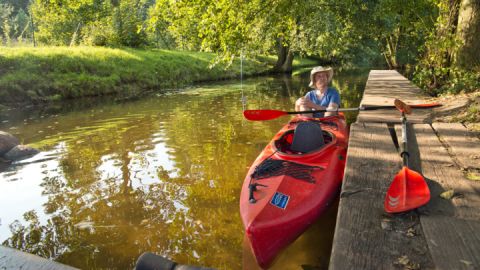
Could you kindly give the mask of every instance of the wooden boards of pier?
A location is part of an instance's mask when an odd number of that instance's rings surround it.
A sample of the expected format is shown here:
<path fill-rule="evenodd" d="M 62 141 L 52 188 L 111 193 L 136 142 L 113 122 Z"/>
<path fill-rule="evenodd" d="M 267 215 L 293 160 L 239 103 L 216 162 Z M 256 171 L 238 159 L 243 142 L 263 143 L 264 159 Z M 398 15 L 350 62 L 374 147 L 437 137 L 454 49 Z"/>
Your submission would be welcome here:
<path fill-rule="evenodd" d="M 399 115 L 391 112 L 378 117 L 372 114 L 367 117 L 361 112 L 357 122 L 351 125 L 346 171 L 342 189 L 329 269 L 480 269 L 480 182 L 466 179 L 467 172 L 480 170 L 480 140 L 467 132 L 461 124 L 431 123 L 430 113 L 416 110 L 413 117 L 408 117 L 412 124 L 408 126 L 409 146 L 411 168 L 421 173 L 425 178 L 431 190 L 431 201 L 424 207 L 404 214 L 390 215 L 385 213 L 383 206 L 385 194 L 395 174 L 400 170 L 402 161 L 393 144 L 386 123 L 398 121 Z M 371 71 L 362 104 L 382 105 L 397 97 L 409 103 L 424 102 L 418 94 L 422 92 L 410 84 L 406 87 L 408 81 L 395 71 Z M 396 125 L 397 135 L 401 136 L 401 125 Z M 453 197 L 444 196 L 453 193 Z"/>
<path fill-rule="evenodd" d="M 369 75 L 361 104 L 362 106 L 375 105 L 393 105 L 394 99 L 400 99 L 410 104 L 426 103 L 426 98 L 421 93 L 421 91 L 408 80 L 397 72 L 390 70 L 372 70 Z M 400 122 L 400 116 L 396 110 L 385 110 L 363 111 L 358 115 L 357 122 L 375 122 L 379 123 Z M 431 123 L 431 110 L 416 110 L 414 114 L 409 117 L 409 121 L 413 123 Z"/>

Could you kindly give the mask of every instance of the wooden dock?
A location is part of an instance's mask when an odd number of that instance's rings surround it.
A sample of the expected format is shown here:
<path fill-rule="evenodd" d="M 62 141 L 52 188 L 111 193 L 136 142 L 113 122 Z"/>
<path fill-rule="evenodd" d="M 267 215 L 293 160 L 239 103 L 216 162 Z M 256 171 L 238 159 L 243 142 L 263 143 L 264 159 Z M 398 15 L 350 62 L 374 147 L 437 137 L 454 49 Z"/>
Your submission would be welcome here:
<path fill-rule="evenodd" d="M 352 124 L 351 129 L 346 170 L 340 197 L 340 203 L 329 268 L 333 269 L 480 269 L 480 182 L 467 179 L 469 173 L 480 170 L 480 140 L 467 132 L 465 127 L 458 123 L 432 123 L 432 109 L 427 110 L 415 110 L 412 115 L 407 116 L 410 123 L 408 130 L 410 161 L 410 167 L 424 176 L 431 191 L 431 199 L 428 204 L 416 210 L 401 214 L 392 215 L 385 213 L 383 205 L 386 192 L 393 178 L 401 168 L 402 161 L 393 143 L 386 123 L 399 123 L 400 114 L 394 110 L 361 112 L 356 123 Z M 372 71 L 369 76 L 362 105 L 378 105 L 393 104 L 393 99 L 398 98 L 408 103 L 425 103 L 426 97 L 421 95 L 421 91 L 396 71 Z M 395 124 L 397 134 L 401 135 L 401 125 Z M 453 197 L 444 196 L 453 193 Z"/>
<path fill-rule="evenodd" d="M 0 269 L 11 269 L 34 270 L 79 270 L 76 268 L 72 267 L 50 260 L 31 254 L 27 253 L 8 247 L 4 246 L 0 246 Z"/>

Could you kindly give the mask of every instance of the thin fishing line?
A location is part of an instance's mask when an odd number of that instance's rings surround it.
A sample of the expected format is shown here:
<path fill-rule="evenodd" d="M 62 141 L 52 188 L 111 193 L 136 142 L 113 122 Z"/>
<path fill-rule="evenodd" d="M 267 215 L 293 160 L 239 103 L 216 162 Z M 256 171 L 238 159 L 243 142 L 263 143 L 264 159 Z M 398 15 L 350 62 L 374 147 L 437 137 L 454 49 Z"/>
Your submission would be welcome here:
<path fill-rule="evenodd" d="M 243 86 L 243 51 L 242 49 L 240 56 L 240 67 L 241 71 L 240 75 L 241 89 L 241 93 L 242 97 L 241 98 L 242 106 L 242 110 L 244 111 L 246 110 L 247 100 L 246 96 L 244 95 Z"/>

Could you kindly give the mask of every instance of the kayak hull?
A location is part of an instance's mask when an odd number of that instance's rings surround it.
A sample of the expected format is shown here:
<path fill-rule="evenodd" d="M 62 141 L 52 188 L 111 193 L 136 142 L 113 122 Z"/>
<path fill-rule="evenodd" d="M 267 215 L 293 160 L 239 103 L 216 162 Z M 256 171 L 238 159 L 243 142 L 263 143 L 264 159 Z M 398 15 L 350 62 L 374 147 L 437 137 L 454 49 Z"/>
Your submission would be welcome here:
<path fill-rule="evenodd" d="M 243 184 L 240 199 L 240 211 L 242 220 L 250 246 L 259 266 L 266 269 L 271 264 L 279 252 L 291 243 L 322 215 L 339 192 L 344 173 L 348 136 L 348 130 L 343 115 L 322 118 L 308 119 L 295 117 L 277 133 L 251 166 Z M 282 144 L 285 137 L 293 132 L 297 124 L 306 121 L 315 121 L 330 138 L 322 148 L 306 153 L 297 153 L 285 150 Z M 268 161 L 273 164 L 280 164 L 280 168 L 263 170 Z M 256 185 L 255 190 L 251 191 L 252 184 Z M 267 171 L 267 175 L 259 175 L 265 171 Z M 281 169 L 281 173 L 274 172 Z"/>

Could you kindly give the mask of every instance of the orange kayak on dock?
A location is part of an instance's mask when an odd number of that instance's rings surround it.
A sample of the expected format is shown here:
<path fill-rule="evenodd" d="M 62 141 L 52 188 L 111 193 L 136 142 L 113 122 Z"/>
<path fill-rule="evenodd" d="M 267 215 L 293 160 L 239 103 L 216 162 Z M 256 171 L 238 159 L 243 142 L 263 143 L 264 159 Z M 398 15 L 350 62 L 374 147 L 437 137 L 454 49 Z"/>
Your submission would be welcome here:
<path fill-rule="evenodd" d="M 243 184 L 240 199 L 240 213 L 250 246 L 259 266 L 266 268 L 271 265 L 278 253 L 290 244 L 308 228 L 316 219 L 322 215 L 339 192 L 344 173 L 348 140 L 348 129 L 344 117 L 340 115 L 321 118 L 309 118 L 295 117 L 278 132 L 253 163 L 248 172 Z"/>

